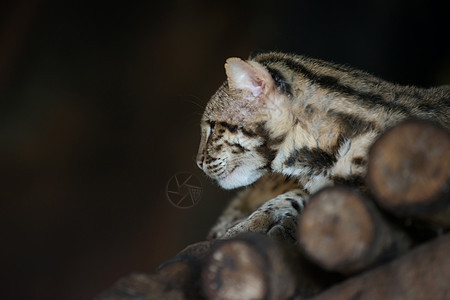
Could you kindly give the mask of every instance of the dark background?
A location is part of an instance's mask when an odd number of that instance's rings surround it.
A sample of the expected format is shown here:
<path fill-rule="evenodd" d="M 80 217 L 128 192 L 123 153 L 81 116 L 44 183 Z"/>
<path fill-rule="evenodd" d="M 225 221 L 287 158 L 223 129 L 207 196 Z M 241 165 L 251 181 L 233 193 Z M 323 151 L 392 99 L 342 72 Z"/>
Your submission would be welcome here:
<path fill-rule="evenodd" d="M 194 160 L 199 140 L 199 119 L 207 99 L 225 78 L 223 65 L 226 58 L 232 56 L 246 57 L 254 49 L 266 49 L 288 51 L 351 65 L 397 83 L 427 86 L 450 83 L 449 17 L 443 1 L 280 1 L 122 1 L 99 2 L 35 0 L 19 0 L 0 3 L 0 194 L 2 299 L 91 299 L 110 286 L 119 278 L 132 272 L 151 272 L 161 263 L 190 243 L 202 240 L 233 192 L 222 191 L 196 168 Z M 202 180 L 203 196 L 194 208 L 182 210 L 171 205 L 165 195 L 166 183 L 178 171 L 192 172 Z"/>

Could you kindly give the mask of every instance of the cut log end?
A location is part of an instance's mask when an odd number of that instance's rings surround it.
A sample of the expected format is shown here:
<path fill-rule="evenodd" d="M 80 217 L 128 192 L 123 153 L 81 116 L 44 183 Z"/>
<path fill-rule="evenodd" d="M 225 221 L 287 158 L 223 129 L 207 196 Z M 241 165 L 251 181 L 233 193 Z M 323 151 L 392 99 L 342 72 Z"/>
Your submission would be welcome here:
<path fill-rule="evenodd" d="M 414 249 L 407 254 L 393 261 L 355 277 L 351 278 L 344 282 L 335 286 L 313 298 L 315 300 L 380 299 L 449 299 L 450 291 L 450 256 L 448 255 L 450 246 L 450 235 L 445 235 L 441 237 Z"/>
<path fill-rule="evenodd" d="M 410 121 L 401 124 L 387 131 L 372 147 L 369 154 L 368 177 L 369 186 L 383 206 L 390 206 L 429 203 L 434 200 L 440 200 L 449 183 L 450 167 L 450 136 L 447 130 L 432 123 L 421 121 Z"/>
<path fill-rule="evenodd" d="M 359 194 L 351 190 L 339 187 L 332 187 L 323 190 L 312 196 L 312 197 L 299 221 L 299 227 L 298 234 L 301 246 L 310 258 L 317 262 L 325 268 L 331 270 L 339 269 L 342 264 L 350 265 L 358 262 L 367 251 L 373 242 L 375 234 L 374 222 L 371 215 L 363 201 L 361 201 Z"/>
<path fill-rule="evenodd" d="M 202 275 L 203 283 L 203 290 L 209 299 L 263 299 L 267 294 L 268 280 L 266 263 L 262 255 L 244 241 L 238 240 L 228 241 L 217 248 L 210 256 L 207 266 L 203 271 Z"/>

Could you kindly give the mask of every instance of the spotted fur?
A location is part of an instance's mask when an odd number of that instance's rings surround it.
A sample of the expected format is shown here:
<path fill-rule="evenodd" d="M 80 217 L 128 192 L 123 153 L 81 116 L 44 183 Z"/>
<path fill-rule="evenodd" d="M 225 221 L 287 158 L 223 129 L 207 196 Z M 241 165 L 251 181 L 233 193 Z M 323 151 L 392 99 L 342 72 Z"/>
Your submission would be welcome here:
<path fill-rule="evenodd" d="M 228 59 L 225 65 L 227 80 L 213 96 L 207 105 L 201 123 L 202 137 L 196 162 L 202 170 L 226 189 L 248 186 L 267 173 L 277 173 L 293 178 L 305 194 L 296 198 L 298 206 L 302 206 L 307 199 L 307 194 L 314 192 L 325 186 L 343 182 L 362 186 L 366 168 L 368 148 L 383 131 L 405 119 L 416 118 L 433 120 L 450 129 L 450 86 L 423 89 L 415 87 L 395 85 L 358 70 L 315 59 L 289 54 L 271 52 L 253 55 L 247 62 L 236 57 Z"/>

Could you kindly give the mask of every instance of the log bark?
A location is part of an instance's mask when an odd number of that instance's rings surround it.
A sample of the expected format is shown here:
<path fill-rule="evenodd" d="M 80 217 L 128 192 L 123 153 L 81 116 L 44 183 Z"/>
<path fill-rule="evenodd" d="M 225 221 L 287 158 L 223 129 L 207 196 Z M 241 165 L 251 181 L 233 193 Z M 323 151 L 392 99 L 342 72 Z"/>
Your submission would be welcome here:
<path fill-rule="evenodd" d="M 320 270 L 301 258 L 297 249 L 293 246 L 266 237 L 258 234 L 245 234 L 222 242 L 211 253 L 202 272 L 202 290 L 207 299 L 286 299 L 294 297 L 309 297 L 323 290 L 337 280 L 336 276 L 331 276 Z"/>
<path fill-rule="evenodd" d="M 166 300 L 179 299 L 203 299 L 199 293 L 199 285 L 201 269 L 203 260 L 207 257 L 211 248 L 215 241 L 206 241 L 193 244 L 185 248 L 174 257 L 161 265 L 156 271 L 150 274 L 132 274 L 120 280 L 110 289 L 99 296 L 96 300 L 127 300 L 162 299 Z"/>
<path fill-rule="evenodd" d="M 446 235 L 422 245 L 414 249 L 407 254 L 395 260 L 335 286 L 313 298 L 315 300 L 325 300 L 356 299 L 360 300 L 369 299 L 450 299 L 450 235 Z"/>
<path fill-rule="evenodd" d="M 95 299 L 98 300 L 136 300 L 159 299 L 175 300 L 178 299 L 187 299 L 184 294 L 183 290 L 170 288 L 166 289 L 166 282 L 161 282 L 155 274 L 151 274 L 135 273 L 137 274 L 132 274 L 121 279 L 110 289 L 104 292 Z"/>
<path fill-rule="evenodd" d="M 412 246 L 412 240 L 405 232 L 382 216 L 373 203 L 360 193 L 343 186 L 327 187 L 313 195 L 299 219 L 298 232 L 298 238 L 300 246 L 306 256 L 326 270 L 339 272 L 346 275 L 364 270 L 377 263 L 386 261 L 407 251 Z"/>
<path fill-rule="evenodd" d="M 400 217 L 410 217 L 422 220 L 441 227 L 450 227 L 450 136 L 449 131 L 433 123 L 422 121 L 408 121 L 390 129 L 377 140 L 371 148 L 369 155 L 367 183 L 371 191 L 375 196 L 377 201 L 382 207 Z"/>

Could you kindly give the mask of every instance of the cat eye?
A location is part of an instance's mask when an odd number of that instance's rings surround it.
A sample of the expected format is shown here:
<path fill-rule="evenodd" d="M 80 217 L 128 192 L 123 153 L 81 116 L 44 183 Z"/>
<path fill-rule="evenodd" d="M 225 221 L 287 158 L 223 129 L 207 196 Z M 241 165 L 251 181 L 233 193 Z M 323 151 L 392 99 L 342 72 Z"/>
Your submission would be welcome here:
<path fill-rule="evenodd" d="M 210 124 L 210 130 L 213 131 L 216 123 L 215 121 L 211 121 Z"/>

